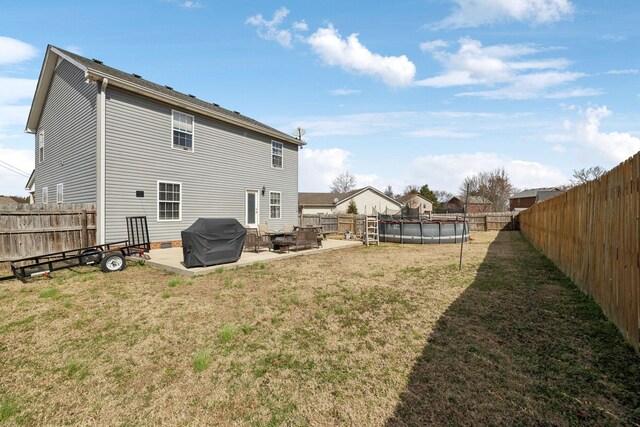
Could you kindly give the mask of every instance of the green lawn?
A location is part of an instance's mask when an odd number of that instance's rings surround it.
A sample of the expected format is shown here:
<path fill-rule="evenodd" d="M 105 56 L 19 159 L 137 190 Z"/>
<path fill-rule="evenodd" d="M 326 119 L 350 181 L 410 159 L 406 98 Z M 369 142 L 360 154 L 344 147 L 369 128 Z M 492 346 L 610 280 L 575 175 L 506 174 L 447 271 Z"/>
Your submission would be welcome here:
<path fill-rule="evenodd" d="M 0 284 L 0 424 L 14 425 L 338 425 L 619 424 L 640 423 L 640 358 L 622 339 L 596 306 L 516 232 L 474 234 L 475 240 L 466 246 L 462 273 L 457 270 L 458 245 L 382 245 L 378 247 L 357 247 L 215 273 L 192 279 L 169 275 L 144 266 L 132 266 L 121 272 L 106 274 L 90 268 L 61 272 L 23 284 L 17 281 Z"/>

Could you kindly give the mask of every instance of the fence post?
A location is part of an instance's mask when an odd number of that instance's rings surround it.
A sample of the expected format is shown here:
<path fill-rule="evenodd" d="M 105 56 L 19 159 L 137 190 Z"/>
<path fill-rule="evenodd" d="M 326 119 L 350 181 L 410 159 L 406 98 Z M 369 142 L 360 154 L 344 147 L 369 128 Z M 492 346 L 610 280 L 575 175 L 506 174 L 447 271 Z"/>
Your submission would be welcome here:
<path fill-rule="evenodd" d="M 484 231 L 488 231 L 488 214 L 485 214 L 484 219 Z"/>
<path fill-rule="evenodd" d="M 82 232 L 81 243 L 81 247 L 85 247 L 89 246 L 88 241 L 88 227 L 87 223 L 88 221 L 87 210 L 83 208 L 82 212 L 81 221 Z"/>

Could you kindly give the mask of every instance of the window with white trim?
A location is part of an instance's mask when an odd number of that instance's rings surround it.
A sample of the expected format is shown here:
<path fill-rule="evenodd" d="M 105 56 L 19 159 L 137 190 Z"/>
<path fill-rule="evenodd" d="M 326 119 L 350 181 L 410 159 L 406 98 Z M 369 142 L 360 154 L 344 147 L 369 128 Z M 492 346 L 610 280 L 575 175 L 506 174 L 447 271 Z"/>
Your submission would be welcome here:
<path fill-rule="evenodd" d="M 275 141 L 272 141 L 272 167 L 282 169 L 283 167 L 283 144 L 279 142 Z"/>
<path fill-rule="evenodd" d="M 269 192 L 270 217 L 270 219 L 281 219 L 281 192 Z"/>
<path fill-rule="evenodd" d="M 61 183 L 59 184 L 57 184 L 56 191 L 56 202 L 59 204 L 63 203 L 63 184 Z"/>
<path fill-rule="evenodd" d="M 194 120 L 194 116 L 179 112 L 180 111 L 172 111 L 172 120 L 173 138 L 172 147 L 178 149 L 189 151 L 193 151 L 193 140 Z"/>
<path fill-rule="evenodd" d="M 177 221 L 181 220 L 181 183 L 169 182 L 158 182 L 158 221 Z"/>
<path fill-rule="evenodd" d="M 44 130 L 41 130 L 38 134 L 38 139 L 37 137 L 38 143 L 38 163 L 39 163 L 43 162 L 44 158 Z"/>
<path fill-rule="evenodd" d="M 48 204 L 48 187 L 43 187 L 42 190 L 42 204 Z"/>

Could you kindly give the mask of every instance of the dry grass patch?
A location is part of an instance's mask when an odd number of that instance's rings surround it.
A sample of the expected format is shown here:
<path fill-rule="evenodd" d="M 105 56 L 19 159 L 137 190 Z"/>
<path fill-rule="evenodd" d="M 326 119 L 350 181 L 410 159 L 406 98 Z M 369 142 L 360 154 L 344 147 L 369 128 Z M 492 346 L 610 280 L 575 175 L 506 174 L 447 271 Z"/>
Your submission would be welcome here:
<path fill-rule="evenodd" d="M 382 245 L 378 247 L 358 247 L 231 270 L 219 270 L 207 276 L 185 279 L 140 266 L 105 275 L 90 268 L 56 272 L 52 278 L 2 284 L 0 292 L 0 416 L 4 422 L 22 425 L 49 424 L 292 425 L 344 425 L 422 424 L 425 419 L 435 424 L 489 422 L 494 415 L 534 422 L 571 423 L 577 411 L 603 405 L 620 420 L 638 406 L 634 397 L 621 401 L 621 391 L 633 392 L 622 375 L 613 377 L 581 355 L 593 352 L 588 339 L 572 337 L 558 345 L 561 356 L 579 359 L 581 369 L 606 385 L 607 395 L 595 401 L 592 394 L 571 395 L 584 402 L 582 407 L 564 399 L 535 401 L 540 397 L 538 364 L 542 345 L 517 344 L 518 351 L 494 354 L 485 347 L 497 346 L 496 340 L 518 343 L 537 342 L 538 325 L 518 321 L 523 300 L 539 305 L 538 298 L 564 301 L 562 307 L 541 305 L 554 325 L 564 322 L 569 326 L 554 331 L 574 336 L 583 319 L 575 320 L 572 309 L 577 294 L 514 233 L 507 235 L 508 243 L 493 245 L 497 233 L 484 233 L 465 248 L 465 262 L 462 272 L 457 271 L 458 246 Z M 558 393 L 569 390 L 567 375 L 557 374 L 548 381 Z M 524 278 L 534 272 L 534 288 L 520 288 L 514 277 Z M 628 366 L 639 366 L 626 347 L 618 344 Z M 613 422 L 617 419 L 598 411 L 591 421 Z M 515 263 L 532 258 L 537 261 L 524 270 Z M 478 398 L 479 389 L 500 399 Z M 524 291 L 511 309 L 508 302 Z M 516 369 L 518 365 L 537 368 L 531 371 Z M 606 339 L 619 344 L 616 334 Z M 427 408 L 436 408 L 440 418 Z"/>

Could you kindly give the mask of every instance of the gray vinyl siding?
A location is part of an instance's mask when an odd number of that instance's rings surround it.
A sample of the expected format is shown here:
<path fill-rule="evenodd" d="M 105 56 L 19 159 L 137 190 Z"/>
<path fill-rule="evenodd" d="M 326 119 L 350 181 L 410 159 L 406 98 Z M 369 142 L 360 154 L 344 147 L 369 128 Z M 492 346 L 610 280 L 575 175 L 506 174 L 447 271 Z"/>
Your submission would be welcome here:
<path fill-rule="evenodd" d="M 70 63 L 63 60 L 57 67 L 49 89 L 35 137 L 35 203 L 41 203 L 42 188 L 47 186 L 49 203 L 56 203 L 56 185 L 62 183 L 64 188 L 64 203 L 91 203 L 96 201 L 96 141 L 97 137 L 96 116 L 96 102 L 97 88 L 94 83 L 85 83 L 84 73 Z M 38 134 L 44 129 L 44 161 L 39 164 L 38 147 Z"/>
<path fill-rule="evenodd" d="M 271 165 L 271 144 L 272 138 L 183 110 L 179 111 L 194 115 L 194 152 L 172 149 L 172 107 L 120 89 L 108 87 L 106 106 L 106 240 L 111 241 L 126 238 L 125 216 L 147 215 L 150 237 L 153 242 L 180 240 L 180 233 L 200 217 L 233 217 L 245 225 L 245 189 L 259 190 L 260 223 L 267 223 L 270 228 L 277 229 L 286 224 L 297 224 L 298 172 L 298 146 L 283 141 L 283 169 L 274 169 Z M 182 183 L 182 221 L 157 221 L 157 185 L 158 181 L 178 182 Z M 269 190 L 282 192 L 282 214 L 279 220 L 269 220 Z M 144 198 L 136 198 L 136 190 L 144 190 Z M 267 188 L 264 197 L 260 192 L 263 186 Z"/>

